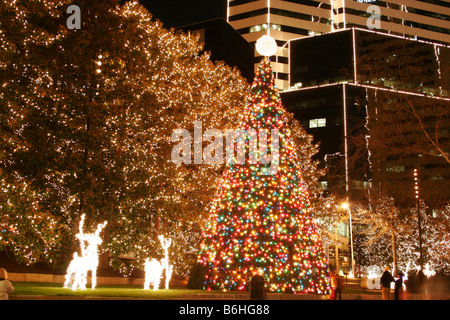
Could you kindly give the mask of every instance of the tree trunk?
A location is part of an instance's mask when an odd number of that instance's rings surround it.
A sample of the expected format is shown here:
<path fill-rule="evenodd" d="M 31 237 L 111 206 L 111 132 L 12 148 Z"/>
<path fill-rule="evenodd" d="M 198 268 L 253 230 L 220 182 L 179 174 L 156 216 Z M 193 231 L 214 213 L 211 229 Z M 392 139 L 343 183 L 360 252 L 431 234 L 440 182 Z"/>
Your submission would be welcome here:
<path fill-rule="evenodd" d="M 394 269 L 393 272 L 394 276 L 397 276 L 398 272 L 397 265 L 396 248 L 396 237 L 394 232 L 392 230 L 391 234 L 392 238 L 392 242 L 393 258 Z"/>

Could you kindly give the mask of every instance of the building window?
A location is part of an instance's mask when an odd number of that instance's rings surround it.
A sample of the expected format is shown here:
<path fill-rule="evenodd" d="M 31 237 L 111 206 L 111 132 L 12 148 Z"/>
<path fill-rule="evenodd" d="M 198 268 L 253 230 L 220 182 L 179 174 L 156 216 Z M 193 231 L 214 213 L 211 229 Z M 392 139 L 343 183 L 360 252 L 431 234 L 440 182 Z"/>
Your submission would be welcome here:
<path fill-rule="evenodd" d="M 338 235 L 348 238 L 349 238 L 349 234 L 348 229 L 349 231 L 349 225 L 346 223 L 341 222 L 341 223 L 338 224 Z"/>
<path fill-rule="evenodd" d="M 268 29 L 268 24 L 261 24 L 263 25 L 258 25 L 251 27 L 250 28 L 250 33 L 257 32 Z M 277 31 L 281 31 L 281 26 L 276 24 L 271 24 L 271 29 Z"/>
<path fill-rule="evenodd" d="M 264 8 L 264 9 L 257 10 L 235 15 L 229 17 L 229 21 L 235 21 L 253 17 L 259 16 L 263 15 L 268 14 L 268 8 Z"/>
<path fill-rule="evenodd" d="M 313 119 L 309 120 L 309 128 L 313 128 L 326 127 L 326 118 L 320 118 L 318 119 Z"/>
<path fill-rule="evenodd" d="M 229 4 L 230 7 L 235 6 L 236 6 L 252 2 L 256 2 L 258 0 L 233 0 L 235 1 L 231 1 Z"/>
<path fill-rule="evenodd" d="M 405 170 L 405 166 L 391 166 L 393 167 L 388 167 L 386 168 L 386 172 L 404 172 Z"/>
<path fill-rule="evenodd" d="M 349 225 L 346 223 L 342 222 L 337 225 L 337 231 L 338 235 L 342 236 L 343 237 L 349 238 Z M 328 231 L 334 233 L 336 230 L 336 228 L 334 227 L 329 227 Z"/>

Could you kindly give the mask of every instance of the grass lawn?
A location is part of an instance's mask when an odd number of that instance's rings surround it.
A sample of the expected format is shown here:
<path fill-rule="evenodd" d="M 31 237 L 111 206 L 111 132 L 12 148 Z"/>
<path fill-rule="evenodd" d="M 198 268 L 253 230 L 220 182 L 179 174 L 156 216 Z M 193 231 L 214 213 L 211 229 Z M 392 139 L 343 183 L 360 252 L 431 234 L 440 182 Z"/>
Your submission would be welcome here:
<path fill-rule="evenodd" d="M 161 289 L 156 291 L 152 290 L 145 290 L 139 286 L 97 286 L 95 290 L 90 289 L 73 291 L 67 288 L 63 288 L 62 284 L 44 283 L 30 283 L 32 282 L 23 283 L 15 282 L 13 284 L 15 288 L 15 292 L 9 295 L 12 297 L 16 295 L 55 296 L 64 297 L 64 296 L 71 297 L 116 297 L 131 298 L 154 299 L 173 299 L 180 298 L 185 295 L 198 294 L 204 294 L 205 290 L 173 289 L 167 290 Z M 222 292 L 216 292 L 219 294 Z"/>
<path fill-rule="evenodd" d="M 231 294 L 240 294 L 248 296 L 250 292 L 238 292 L 234 291 L 225 293 L 221 291 L 211 291 L 184 289 L 171 289 L 167 290 L 161 289 L 156 291 L 152 290 L 145 290 L 140 286 L 97 286 L 95 290 L 89 289 L 82 291 L 81 290 L 73 291 L 71 289 L 63 288 L 62 284 L 46 283 L 36 283 L 28 282 L 26 283 L 14 282 L 15 292 L 10 295 L 12 299 L 14 295 L 21 296 L 44 296 L 67 297 L 98 297 L 152 299 L 168 300 L 171 299 L 183 299 L 184 296 L 192 295 Z M 381 294 L 376 291 L 364 291 L 360 289 L 349 288 L 345 288 L 342 294 Z"/>

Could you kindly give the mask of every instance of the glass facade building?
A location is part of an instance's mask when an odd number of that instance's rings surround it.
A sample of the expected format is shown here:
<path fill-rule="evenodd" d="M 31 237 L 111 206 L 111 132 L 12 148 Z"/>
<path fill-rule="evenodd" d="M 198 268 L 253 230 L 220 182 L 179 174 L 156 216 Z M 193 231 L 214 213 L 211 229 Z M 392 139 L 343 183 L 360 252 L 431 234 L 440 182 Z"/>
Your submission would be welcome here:
<path fill-rule="evenodd" d="M 303 126 L 320 144 L 320 151 L 317 157 L 329 171 L 323 184 L 327 191 L 343 197 L 349 196 L 351 201 L 363 201 L 369 189 L 389 193 L 407 201 L 413 201 L 412 170 L 419 167 L 422 175 L 423 197 L 433 203 L 447 203 L 450 199 L 449 186 L 450 176 L 445 162 L 424 139 L 426 129 L 447 153 L 450 149 L 450 47 L 361 29 L 353 28 L 323 35 L 294 40 L 290 42 L 290 78 L 289 89 L 280 93 L 284 106 L 300 120 Z M 398 112 L 402 107 L 415 111 L 421 120 L 421 128 L 414 124 L 416 115 Z M 370 141 L 377 141 L 377 135 L 386 141 L 382 151 Z M 410 193 L 403 195 L 396 189 L 399 181 Z M 424 149 L 408 149 L 409 145 L 416 145 L 423 140 Z M 396 123 L 410 124 L 401 127 L 402 133 Z"/>
<path fill-rule="evenodd" d="M 298 38 L 319 35 L 353 27 L 364 28 L 373 28 L 377 31 L 414 39 L 450 44 L 450 1 L 442 0 L 396 0 L 382 1 L 360 0 L 228 0 L 228 21 L 249 43 L 253 44 L 263 35 L 269 33 L 277 42 L 279 48 L 277 54 L 273 59 L 273 66 L 277 79 L 276 84 L 281 91 L 289 88 L 289 41 Z M 260 59 L 255 51 L 256 64 Z"/>
<path fill-rule="evenodd" d="M 448 165 L 425 138 L 425 129 L 445 152 L 450 153 L 450 46 L 421 40 L 414 40 L 399 36 L 354 27 L 318 36 L 300 38 L 289 42 L 289 78 L 288 89 L 281 92 L 281 98 L 286 109 L 294 114 L 308 133 L 313 135 L 315 143 L 320 143 L 320 149 L 316 157 L 328 171 L 320 183 L 325 193 L 332 194 L 342 201 L 347 200 L 351 206 L 366 204 L 378 194 L 389 195 L 400 201 L 396 204 L 408 211 L 415 202 L 413 172 L 417 167 L 420 177 L 420 199 L 432 205 L 430 209 L 438 214 L 450 200 L 450 175 Z M 336 238 L 338 245 L 327 247 L 329 262 L 332 267 L 336 264 L 335 257 L 338 250 L 340 270 L 348 271 L 350 267 L 349 224 L 338 225 Z M 403 112 L 415 110 L 423 128 L 419 126 L 414 113 Z M 357 226 L 353 225 L 353 232 L 357 234 Z M 333 240 L 335 230 L 329 230 Z"/>

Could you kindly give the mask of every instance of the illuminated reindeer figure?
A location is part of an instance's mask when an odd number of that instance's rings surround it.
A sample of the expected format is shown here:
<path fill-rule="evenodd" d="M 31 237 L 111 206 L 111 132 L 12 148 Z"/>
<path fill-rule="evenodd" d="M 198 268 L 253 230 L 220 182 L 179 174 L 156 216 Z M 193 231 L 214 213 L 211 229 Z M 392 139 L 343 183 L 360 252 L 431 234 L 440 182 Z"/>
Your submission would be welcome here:
<path fill-rule="evenodd" d="M 173 241 L 170 239 L 167 240 L 162 236 L 158 236 L 159 239 L 164 250 L 164 257 L 161 261 L 161 263 L 155 259 L 150 260 L 147 258 L 145 262 L 145 278 L 144 289 L 149 289 L 152 285 L 154 290 L 158 290 L 160 283 L 163 271 L 164 269 L 166 274 L 165 283 L 165 289 L 169 289 L 169 282 L 171 278 L 173 270 L 173 266 L 169 265 L 168 249 Z"/>
<path fill-rule="evenodd" d="M 83 227 L 85 219 L 84 213 L 81 217 L 79 228 L 79 233 L 75 235 L 80 240 L 81 253 L 80 257 L 76 251 L 73 255 L 73 258 L 67 269 L 64 286 L 66 288 L 70 288 L 74 291 L 78 289 L 85 290 L 86 288 L 88 271 L 91 271 L 92 277 L 91 276 L 92 289 L 95 289 L 97 280 L 96 278 L 97 268 L 99 263 L 98 252 L 98 246 L 103 242 L 99 235 L 106 225 L 107 222 L 98 225 L 95 233 L 91 233 L 85 234 L 83 231 Z"/>
<path fill-rule="evenodd" d="M 154 291 L 159 289 L 159 287 L 163 270 L 163 268 L 158 260 L 154 259 L 149 260 L 148 257 L 145 261 L 145 276 L 144 289 L 146 290 L 150 289 L 150 286 L 152 286 Z"/>

